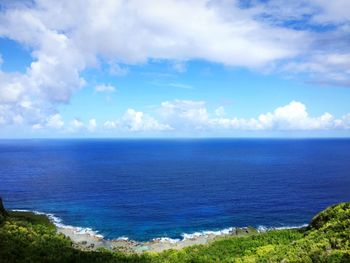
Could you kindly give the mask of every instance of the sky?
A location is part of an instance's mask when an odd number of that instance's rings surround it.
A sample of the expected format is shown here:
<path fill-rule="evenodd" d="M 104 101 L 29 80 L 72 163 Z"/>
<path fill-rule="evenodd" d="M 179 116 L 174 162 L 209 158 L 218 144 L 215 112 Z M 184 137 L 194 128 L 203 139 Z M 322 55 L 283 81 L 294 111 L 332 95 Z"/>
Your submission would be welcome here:
<path fill-rule="evenodd" d="M 108 0 L 104 1 L 94 0 L 0 0 L 0 138 L 112 138 L 251 137 L 350 137 L 350 0 L 297 0 L 293 1 L 271 0 Z"/>

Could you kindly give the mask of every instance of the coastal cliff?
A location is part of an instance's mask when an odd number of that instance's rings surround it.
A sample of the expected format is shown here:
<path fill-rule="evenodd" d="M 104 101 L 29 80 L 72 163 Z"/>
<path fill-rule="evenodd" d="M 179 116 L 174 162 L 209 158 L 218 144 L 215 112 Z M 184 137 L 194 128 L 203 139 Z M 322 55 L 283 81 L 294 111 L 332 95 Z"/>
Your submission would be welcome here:
<path fill-rule="evenodd" d="M 28 212 L 20 212 L 6 211 L 0 201 L 0 215 L 4 216 L 0 226 L 0 262 L 114 262 L 350 262 L 350 203 L 342 203 L 328 208 L 315 216 L 306 228 L 298 229 L 271 230 L 263 233 L 253 232 L 243 236 L 229 235 L 212 239 L 206 244 L 195 245 L 179 249 L 171 249 L 158 253 L 153 252 L 137 253 L 128 253 L 117 251 L 111 251 L 101 247 L 94 250 L 79 250 L 74 243 L 62 233 L 58 233 L 56 228 L 45 215 L 38 215 Z"/>

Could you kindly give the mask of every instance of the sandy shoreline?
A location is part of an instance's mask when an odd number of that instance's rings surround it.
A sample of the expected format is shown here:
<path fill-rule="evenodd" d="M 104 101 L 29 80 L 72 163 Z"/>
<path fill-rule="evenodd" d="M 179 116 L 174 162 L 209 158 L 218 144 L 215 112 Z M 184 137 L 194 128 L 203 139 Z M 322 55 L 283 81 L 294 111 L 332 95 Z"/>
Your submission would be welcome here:
<path fill-rule="evenodd" d="M 228 236 L 242 236 L 259 232 L 253 228 L 248 227 L 246 228 L 232 228 L 220 234 L 214 232 L 210 232 L 196 235 L 192 235 L 179 240 L 168 238 L 160 238 L 142 242 L 126 239 L 118 239 L 108 240 L 98 236 L 93 235 L 88 232 L 84 233 L 75 231 L 74 228 L 61 227 L 57 227 L 57 231 L 63 234 L 71 239 L 75 247 L 84 250 L 95 250 L 99 248 L 107 249 L 113 251 L 119 251 L 131 253 L 154 252 L 160 252 L 169 249 L 181 249 L 188 246 L 206 244 L 218 238 Z"/>

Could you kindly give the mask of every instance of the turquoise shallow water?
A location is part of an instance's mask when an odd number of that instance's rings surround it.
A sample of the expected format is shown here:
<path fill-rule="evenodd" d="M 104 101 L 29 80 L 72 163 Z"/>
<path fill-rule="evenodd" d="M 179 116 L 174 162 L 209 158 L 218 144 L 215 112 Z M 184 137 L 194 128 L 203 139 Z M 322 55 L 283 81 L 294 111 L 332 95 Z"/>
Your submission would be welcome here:
<path fill-rule="evenodd" d="M 350 140 L 340 139 L 304 140 L 216 139 L 208 140 L 4 140 L 0 141 L 0 194 L 9 208 L 35 210 L 53 214 L 61 218 L 64 224 L 93 228 L 109 239 L 124 236 L 139 240 L 146 240 L 157 237 L 168 237 L 179 238 L 181 234 L 207 230 L 216 230 L 234 226 L 261 226 L 272 227 L 295 226 L 307 223 L 315 213 L 334 203 L 350 200 Z"/>

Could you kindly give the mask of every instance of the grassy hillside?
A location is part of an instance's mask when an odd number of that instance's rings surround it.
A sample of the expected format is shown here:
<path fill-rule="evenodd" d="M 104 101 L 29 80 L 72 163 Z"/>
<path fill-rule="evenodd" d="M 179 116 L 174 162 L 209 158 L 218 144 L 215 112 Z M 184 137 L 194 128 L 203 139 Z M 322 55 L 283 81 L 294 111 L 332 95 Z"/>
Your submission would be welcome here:
<path fill-rule="evenodd" d="M 318 214 L 306 229 L 276 230 L 261 234 L 257 234 L 245 237 L 230 237 L 217 240 L 208 245 L 192 246 L 179 251 L 171 250 L 160 253 L 129 254 L 115 253 L 104 251 L 82 251 L 74 249 L 70 240 L 61 235 L 56 233 L 55 228 L 45 216 L 40 216 L 29 213 L 11 212 L 7 213 L 1 212 L 0 220 L 0 262 L 113 262 L 350 262 L 350 203 L 342 203 L 331 207 Z"/>

